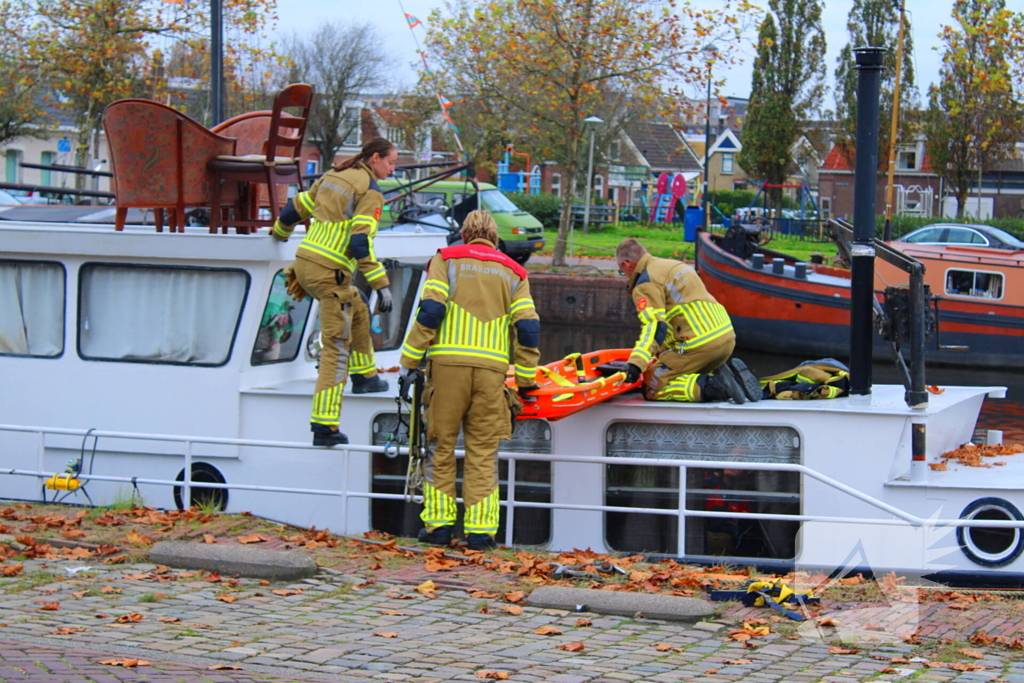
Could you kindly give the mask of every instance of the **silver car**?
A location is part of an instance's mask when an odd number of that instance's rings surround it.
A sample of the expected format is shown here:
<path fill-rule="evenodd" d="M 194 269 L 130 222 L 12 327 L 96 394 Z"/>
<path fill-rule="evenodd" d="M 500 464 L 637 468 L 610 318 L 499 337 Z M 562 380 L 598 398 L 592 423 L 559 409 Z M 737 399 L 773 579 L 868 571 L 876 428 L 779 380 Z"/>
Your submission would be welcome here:
<path fill-rule="evenodd" d="M 900 237 L 897 241 L 917 244 L 964 245 L 1014 250 L 1024 250 L 1024 242 L 1004 230 L 986 225 L 946 223 L 941 223 L 923 227 Z"/>

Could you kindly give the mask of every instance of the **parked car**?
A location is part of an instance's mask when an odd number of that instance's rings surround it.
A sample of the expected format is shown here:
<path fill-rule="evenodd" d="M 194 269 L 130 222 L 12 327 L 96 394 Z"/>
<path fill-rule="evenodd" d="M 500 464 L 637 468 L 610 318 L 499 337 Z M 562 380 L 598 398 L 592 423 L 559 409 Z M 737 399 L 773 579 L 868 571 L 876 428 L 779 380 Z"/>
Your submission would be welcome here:
<path fill-rule="evenodd" d="M 532 253 L 540 250 L 545 244 L 542 225 L 534 216 L 520 209 L 494 185 L 487 183 L 478 183 L 479 195 L 475 194 L 472 186 L 468 181 L 454 180 L 445 180 L 436 182 L 413 193 L 410 200 L 400 201 L 400 211 L 410 204 L 431 205 L 439 207 L 444 215 L 452 219 L 460 226 L 465 216 L 474 209 L 481 208 L 490 212 L 495 219 L 500 240 L 499 249 L 521 264 L 525 264 Z M 386 199 L 405 191 L 402 187 L 409 182 L 390 178 L 379 182 Z M 391 222 L 391 204 L 385 208 L 381 221 L 383 225 Z"/>
<path fill-rule="evenodd" d="M 956 244 L 1014 250 L 1024 250 L 1024 242 L 1004 230 L 985 225 L 944 223 L 922 227 L 901 237 L 897 241 L 918 244 Z"/>

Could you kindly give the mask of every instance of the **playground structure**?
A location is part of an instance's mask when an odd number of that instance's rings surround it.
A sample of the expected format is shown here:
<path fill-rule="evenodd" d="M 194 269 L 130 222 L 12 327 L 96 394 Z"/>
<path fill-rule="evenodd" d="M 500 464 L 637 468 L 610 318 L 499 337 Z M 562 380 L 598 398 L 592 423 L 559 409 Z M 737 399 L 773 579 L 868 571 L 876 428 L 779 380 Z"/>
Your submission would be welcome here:
<path fill-rule="evenodd" d="M 539 194 L 541 190 L 541 175 L 539 166 L 531 166 L 531 158 L 529 154 L 515 151 L 512 144 L 506 146 L 503 161 L 497 163 L 497 188 L 503 192 L 516 192 L 526 194 Z M 509 171 L 510 155 L 525 156 L 525 168 L 531 170 Z"/>
<path fill-rule="evenodd" d="M 736 220 L 741 223 L 755 223 L 763 228 L 769 228 L 772 232 L 784 235 L 807 236 L 812 232 L 820 232 L 819 208 L 812 192 L 806 182 L 802 181 L 798 184 L 774 184 L 766 181 L 762 184 L 748 207 L 737 209 Z M 768 205 L 768 190 L 774 188 L 797 190 L 798 194 L 797 199 L 799 208 L 795 210 L 781 209 L 782 215 L 776 215 L 776 208 Z M 758 199 L 762 200 L 759 207 Z M 794 213 L 787 214 L 787 210 Z"/>
<path fill-rule="evenodd" d="M 663 173 L 658 176 L 655 185 L 655 191 L 650 200 L 650 216 L 652 222 L 676 223 L 682 222 L 684 217 L 676 214 L 677 204 L 681 201 L 684 207 L 696 202 L 696 187 L 690 188 L 691 182 L 700 177 L 698 173 Z"/>
<path fill-rule="evenodd" d="M 907 216 L 921 216 L 926 217 L 934 215 L 934 188 L 915 185 L 907 187 L 896 183 L 893 187 L 896 195 L 895 202 L 896 215 Z"/>

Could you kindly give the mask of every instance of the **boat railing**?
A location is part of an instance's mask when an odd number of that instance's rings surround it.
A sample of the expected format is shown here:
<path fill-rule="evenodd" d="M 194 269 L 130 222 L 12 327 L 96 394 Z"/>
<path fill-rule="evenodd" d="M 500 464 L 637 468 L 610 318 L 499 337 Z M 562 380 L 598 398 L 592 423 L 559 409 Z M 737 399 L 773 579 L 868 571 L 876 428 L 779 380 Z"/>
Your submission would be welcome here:
<path fill-rule="evenodd" d="M 511 545 L 516 509 L 523 508 L 710 518 L 763 520 L 935 528 L 983 527 L 988 528 L 1024 528 L 1024 520 L 1001 520 L 925 518 L 905 511 L 802 464 L 696 459 L 670 459 L 518 453 L 501 451 L 497 455 L 508 462 L 506 499 L 500 503 L 506 508 L 505 544 Z M 99 475 L 82 473 L 74 476 L 83 481 L 100 481 L 175 487 L 182 489 L 181 501 L 191 501 L 191 486 L 198 485 L 205 489 L 219 489 L 338 497 L 341 501 L 340 528 L 348 530 L 348 498 L 405 501 L 405 495 L 370 491 L 350 490 L 348 486 L 348 465 L 353 454 L 383 454 L 390 457 L 409 454 L 405 447 L 351 444 L 332 448 L 332 455 L 339 454 L 346 465 L 340 468 L 341 489 L 320 489 L 252 484 L 192 482 L 193 447 L 198 444 L 302 450 L 323 450 L 307 443 L 280 441 L 54 428 L 0 424 L 0 432 L 34 433 L 38 438 L 37 469 L 0 468 L 0 475 L 37 477 L 41 483 L 58 473 L 45 470 L 45 435 L 76 436 L 181 443 L 183 447 L 184 480 L 169 480 L 130 476 Z M 857 517 L 705 510 L 691 509 L 686 506 L 686 469 L 690 468 L 796 472 L 887 514 L 893 518 Z M 555 502 L 516 501 L 516 463 L 527 461 L 624 466 L 669 467 L 679 469 L 678 507 L 660 508 Z M 678 547 L 684 547 L 685 524 L 678 524 Z M 464 457 L 464 451 L 456 451 L 456 457 Z"/>

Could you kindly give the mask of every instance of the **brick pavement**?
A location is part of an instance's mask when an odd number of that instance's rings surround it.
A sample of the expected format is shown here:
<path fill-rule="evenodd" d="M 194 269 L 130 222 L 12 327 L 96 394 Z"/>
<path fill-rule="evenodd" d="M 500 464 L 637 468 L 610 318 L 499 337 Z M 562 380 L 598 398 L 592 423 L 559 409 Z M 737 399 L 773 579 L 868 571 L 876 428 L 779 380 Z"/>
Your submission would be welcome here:
<path fill-rule="evenodd" d="M 147 660 L 148 664 L 140 667 L 128 668 L 103 664 L 99 661 L 109 658 L 88 649 L 46 646 L 29 642 L 0 639 L 0 681 L 7 682 L 21 681 L 29 683 L 112 683 L 123 681 L 158 683 L 281 683 L 315 679 L 299 679 L 288 673 L 283 677 L 255 672 L 225 670 L 211 670 L 205 666 L 185 663 Z"/>
<path fill-rule="evenodd" d="M 717 621 L 688 625 L 523 607 L 519 616 L 505 611 L 499 597 L 473 597 L 459 587 L 440 588 L 434 598 L 422 596 L 411 584 L 351 583 L 352 578 L 327 573 L 294 585 L 262 584 L 255 580 L 209 582 L 200 574 L 170 571 L 153 575 L 154 565 L 103 566 L 71 575 L 64 569 L 84 564 L 29 560 L 22 575 L 0 579 L 0 680 L 36 683 L 122 681 L 253 681 L 298 680 L 439 682 L 444 681 L 480 681 L 479 670 L 507 671 L 511 681 L 564 683 L 649 681 L 658 683 L 678 681 L 778 683 L 910 680 L 965 683 L 1001 679 L 1010 683 L 1024 683 L 1024 663 L 1015 651 L 997 647 L 970 646 L 983 652 L 981 660 L 945 652 L 945 662 L 968 662 L 990 667 L 976 672 L 927 667 L 938 655 L 934 648 L 872 641 L 873 635 L 863 636 L 855 654 L 841 655 L 828 650 L 840 641 L 802 638 L 790 623 L 769 622 L 772 633 L 751 639 L 760 646 L 751 649 L 728 637 L 742 611 Z M 97 663 L 101 659 L 126 656 L 144 658 L 153 665 L 129 671 Z M 207 666 L 233 662 L 241 671 L 209 671 Z M 562 633 L 548 636 L 534 633 L 540 626 L 554 626 Z M 892 664 L 888 657 L 904 656 L 909 663 Z M 579 642 L 583 649 L 558 649 Z M 905 676 L 882 672 L 890 666 Z M 584 616 L 591 624 L 576 624 Z"/>

